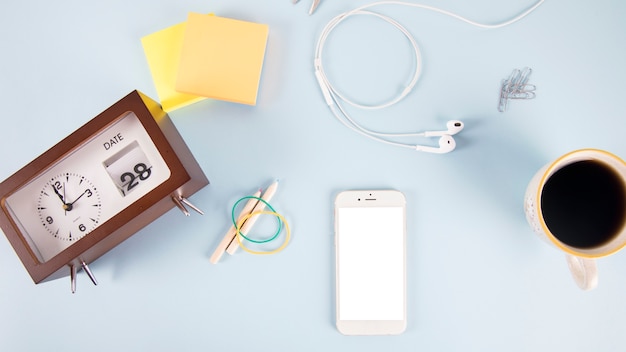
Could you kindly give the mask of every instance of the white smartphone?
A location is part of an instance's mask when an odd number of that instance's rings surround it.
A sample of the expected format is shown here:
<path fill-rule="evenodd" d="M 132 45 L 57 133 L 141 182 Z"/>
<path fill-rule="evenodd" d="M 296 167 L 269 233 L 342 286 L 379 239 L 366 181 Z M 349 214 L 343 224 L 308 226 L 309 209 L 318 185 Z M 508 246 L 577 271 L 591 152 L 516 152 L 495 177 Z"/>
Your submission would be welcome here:
<path fill-rule="evenodd" d="M 393 190 L 364 190 L 360 191 L 345 191 L 338 194 L 335 200 L 336 289 L 336 315 L 338 331 L 346 335 L 389 335 L 402 333 L 406 327 L 406 200 L 401 192 Z"/>

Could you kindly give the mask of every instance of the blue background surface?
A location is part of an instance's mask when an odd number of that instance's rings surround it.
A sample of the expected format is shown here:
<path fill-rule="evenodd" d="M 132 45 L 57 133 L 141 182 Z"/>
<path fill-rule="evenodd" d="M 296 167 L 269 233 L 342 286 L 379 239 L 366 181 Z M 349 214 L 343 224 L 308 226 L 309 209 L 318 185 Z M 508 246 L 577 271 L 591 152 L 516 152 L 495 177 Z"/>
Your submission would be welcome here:
<path fill-rule="evenodd" d="M 450 119 L 464 120 L 466 129 L 456 137 L 458 149 L 447 155 L 431 155 L 382 145 L 357 135 L 338 123 L 324 103 L 313 72 L 314 45 L 324 25 L 337 14 L 369 2 L 361 0 L 322 0 L 316 14 L 308 16 L 308 0 L 292 5 L 290 0 L 172 1 L 7 1 L 0 13 L 0 100 L 3 106 L 0 179 L 4 179 L 134 89 L 157 97 L 139 38 L 185 20 L 189 11 L 269 24 L 270 30 L 257 107 L 207 100 L 169 114 L 212 183 L 190 199 L 207 213 L 186 218 L 174 209 L 90 265 L 100 283 L 95 288 L 81 271 L 76 295 L 70 293 L 69 278 L 34 285 L 6 239 L 0 239 L 0 351 L 109 351 L 113 350 L 332 351 L 614 351 L 626 348 L 626 253 L 621 253 L 599 260 L 600 286 L 592 292 L 581 292 L 570 278 L 563 255 L 537 238 L 525 222 L 522 197 L 529 179 L 542 165 L 571 150 L 594 146 L 625 157 L 626 98 L 626 2 L 614 0 L 586 1 L 549 0 L 522 22 L 497 30 L 483 30 L 435 13 L 392 6 L 376 8 L 407 26 L 422 48 L 424 72 L 415 90 L 397 106 L 375 113 L 354 111 L 354 116 L 366 125 L 393 130 L 438 130 Z M 369 188 L 399 189 L 407 196 L 408 232 L 408 331 L 395 337 L 344 337 L 334 327 L 333 198 L 340 190 Z M 402 35 L 387 24 L 372 18 L 357 18 L 336 29 L 326 47 L 327 70 L 337 87 L 357 100 L 374 104 L 394 95 L 413 70 L 409 47 Z M 230 208 L 237 199 L 267 185 L 276 177 L 282 181 L 272 204 L 289 220 L 293 231 L 292 243 L 279 255 L 262 257 L 239 253 L 212 266 L 207 260 L 229 225 Z M 534 4 L 527 0 L 422 1 L 489 24 L 508 19 Z M 512 102 L 506 114 L 496 111 L 500 83 L 514 68 L 533 68 L 530 81 L 538 86 L 535 100 Z"/>

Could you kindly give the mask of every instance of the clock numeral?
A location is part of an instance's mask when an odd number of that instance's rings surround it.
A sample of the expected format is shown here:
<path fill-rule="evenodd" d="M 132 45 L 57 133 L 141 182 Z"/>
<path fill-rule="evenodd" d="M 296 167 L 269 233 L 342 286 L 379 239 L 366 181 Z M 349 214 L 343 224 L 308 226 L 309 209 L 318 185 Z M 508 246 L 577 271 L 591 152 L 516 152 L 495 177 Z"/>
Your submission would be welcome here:
<path fill-rule="evenodd" d="M 59 181 L 55 181 L 53 187 L 57 190 L 61 190 L 62 186 L 61 182 Z"/>
<path fill-rule="evenodd" d="M 138 163 L 134 168 L 134 170 L 142 181 L 147 179 L 150 177 L 151 173 L 151 168 L 149 168 L 143 163 Z"/>
<path fill-rule="evenodd" d="M 52 217 L 51 216 L 47 216 L 46 218 L 46 222 L 49 224 L 53 224 L 54 221 Z"/>
<path fill-rule="evenodd" d="M 126 172 L 122 174 L 120 178 L 123 183 L 126 184 L 126 192 L 130 192 L 132 189 L 138 185 L 140 181 L 144 181 L 148 179 L 151 175 L 151 168 L 146 165 L 147 164 L 141 163 L 137 163 L 133 169 L 134 173 L 130 172 Z"/>
<path fill-rule="evenodd" d="M 80 224 L 78 228 L 79 228 L 80 231 L 85 232 L 86 230 L 86 226 L 84 224 Z"/>

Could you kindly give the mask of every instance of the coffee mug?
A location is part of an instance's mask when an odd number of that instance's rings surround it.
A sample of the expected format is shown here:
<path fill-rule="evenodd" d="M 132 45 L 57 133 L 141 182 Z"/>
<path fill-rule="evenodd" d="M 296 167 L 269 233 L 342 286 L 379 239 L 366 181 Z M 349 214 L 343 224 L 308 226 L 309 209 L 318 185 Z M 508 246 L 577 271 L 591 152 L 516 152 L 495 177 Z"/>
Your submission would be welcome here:
<path fill-rule="evenodd" d="M 581 289 L 588 290 L 595 288 L 599 279 L 595 259 L 615 253 L 626 246 L 626 163 L 618 157 L 608 152 L 595 149 L 582 149 L 565 154 L 542 168 L 534 175 L 527 188 L 525 198 L 525 213 L 528 222 L 536 234 L 566 254 L 568 265 L 574 279 Z"/>

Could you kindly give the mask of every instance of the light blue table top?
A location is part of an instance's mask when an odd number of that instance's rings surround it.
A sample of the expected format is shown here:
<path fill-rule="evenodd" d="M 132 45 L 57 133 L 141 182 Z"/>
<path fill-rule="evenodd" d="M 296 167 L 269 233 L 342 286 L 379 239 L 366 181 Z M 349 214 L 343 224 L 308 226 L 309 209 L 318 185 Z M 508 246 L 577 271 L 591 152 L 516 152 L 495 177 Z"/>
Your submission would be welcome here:
<path fill-rule="evenodd" d="M 382 111 L 353 113 L 363 124 L 388 129 L 440 130 L 450 118 L 465 121 L 465 130 L 456 137 L 458 150 L 446 155 L 425 154 L 375 143 L 341 126 L 324 103 L 313 70 L 314 45 L 325 24 L 336 15 L 370 1 L 360 0 L 322 0 L 316 13 L 308 17 L 309 2 L 241 0 L 217 1 L 7 1 L 0 13 L 0 97 L 3 108 L 0 179 L 4 179 L 135 88 L 157 99 L 139 38 L 185 20 L 188 12 L 198 12 L 269 24 L 270 30 L 257 107 L 207 100 L 169 114 L 212 183 L 190 199 L 207 213 L 187 218 L 174 209 L 90 265 L 100 282 L 97 288 L 80 272 L 77 293 L 72 296 L 68 278 L 34 285 L 4 235 L 0 241 L 0 350 L 5 351 L 486 351 L 614 351 L 626 349 L 626 253 L 621 253 L 599 260 L 600 286 L 592 292 L 581 292 L 570 278 L 563 255 L 537 238 L 525 222 L 522 199 L 528 181 L 541 166 L 569 150 L 590 147 L 605 149 L 625 158 L 626 98 L 626 2 L 613 0 L 585 1 L 548 0 L 525 20 L 503 29 L 483 30 L 429 11 L 388 6 L 375 9 L 393 16 L 413 33 L 423 53 L 423 74 L 414 91 L 398 105 Z M 345 337 L 335 329 L 334 286 L 333 198 L 341 190 L 366 188 L 398 189 L 406 195 L 408 220 L 408 329 L 403 335 L 392 337 Z M 372 17 L 348 21 L 330 38 L 327 47 L 328 71 L 337 86 L 356 100 L 375 103 L 395 95 L 413 67 L 408 44 L 396 30 Z M 239 252 L 212 266 L 208 258 L 230 224 L 230 208 L 236 199 L 267 185 L 277 177 L 282 181 L 272 204 L 290 221 L 294 238 L 284 252 L 267 258 Z M 508 19 L 534 4 L 530 0 L 423 1 L 482 22 L 493 23 Z M 506 113 L 497 112 L 499 84 L 514 68 L 532 67 L 531 83 L 537 86 L 537 99 L 511 102 Z"/>

